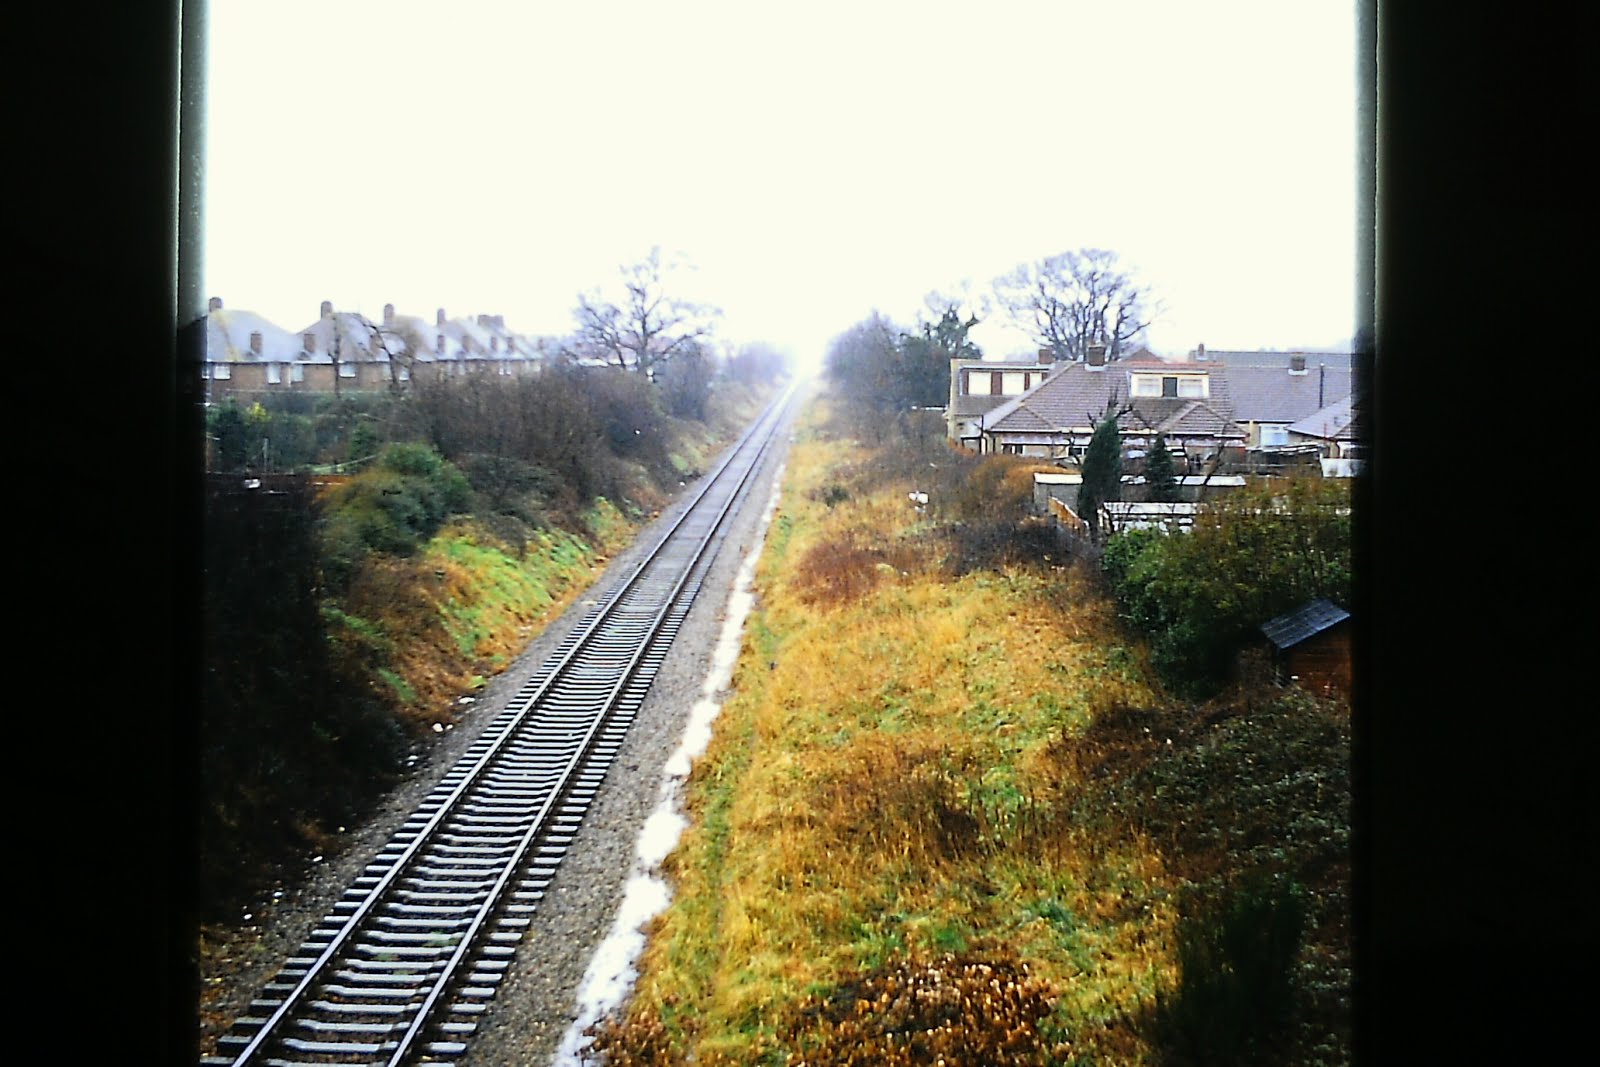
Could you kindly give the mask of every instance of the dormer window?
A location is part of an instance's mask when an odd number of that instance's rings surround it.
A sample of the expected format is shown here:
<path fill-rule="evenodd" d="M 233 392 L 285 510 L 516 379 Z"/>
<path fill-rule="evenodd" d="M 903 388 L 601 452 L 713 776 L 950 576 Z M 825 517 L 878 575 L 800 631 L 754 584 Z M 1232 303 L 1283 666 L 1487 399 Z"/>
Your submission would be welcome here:
<path fill-rule="evenodd" d="M 1202 374 L 1182 374 L 1136 373 L 1132 375 L 1131 390 L 1133 397 L 1158 397 L 1203 399 L 1209 397 L 1209 378 Z"/>

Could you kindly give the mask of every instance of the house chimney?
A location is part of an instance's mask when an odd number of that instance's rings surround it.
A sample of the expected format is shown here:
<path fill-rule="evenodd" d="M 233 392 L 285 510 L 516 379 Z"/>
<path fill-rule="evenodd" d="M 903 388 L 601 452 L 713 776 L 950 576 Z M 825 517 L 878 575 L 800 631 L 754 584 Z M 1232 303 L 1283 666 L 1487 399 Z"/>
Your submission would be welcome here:
<path fill-rule="evenodd" d="M 395 312 L 394 304 L 389 303 L 384 305 L 383 314 L 383 322 L 386 327 L 392 326 Z"/>
<path fill-rule="evenodd" d="M 208 312 L 220 310 L 223 308 L 223 302 L 221 298 L 213 296 L 208 300 Z"/>
<path fill-rule="evenodd" d="M 1093 342 L 1086 347 L 1086 364 L 1092 367 L 1104 367 L 1106 362 L 1106 345 L 1102 342 Z"/>
<path fill-rule="evenodd" d="M 443 355 L 445 352 L 446 339 L 444 334 L 441 333 L 437 335 L 436 346 L 436 350 L 438 354 Z"/>
<path fill-rule="evenodd" d="M 1206 361 L 1207 359 L 1204 343 L 1198 343 L 1196 351 L 1196 361 Z"/>
<path fill-rule="evenodd" d="M 320 318 L 325 319 L 331 317 L 333 310 L 333 306 L 331 302 L 326 300 L 321 302 Z"/>
<path fill-rule="evenodd" d="M 261 331 L 252 331 L 250 338 L 250 349 L 252 354 L 257 355 L 261 355 L 263 338 Z"/>
<path fill-rule="evenodd" d="M 436 320 L 436 325 L 441 326 L 445 325 L 446 321 L 446 310 L 442 307 L 437 309 Z"/>
<path fill-rule="evenodd" d="M 308 353 L 314 353 L 316 350 L 316 335 L 312 332 L 308 331 L 303 334 L 303 348 Z"/>
<path fill-rule="evenodd" d="M 1298 375 L 1307 373 L 1306 355 L 1302 354 L 1292 354 L 1290 358 L 1290 373 Z"/>
<path fill-rule="evenodd" d="M 491 336 L 489 349 L 491 353 L 498 353 L 498 346 L 499 338 L 496 336 Z"/>

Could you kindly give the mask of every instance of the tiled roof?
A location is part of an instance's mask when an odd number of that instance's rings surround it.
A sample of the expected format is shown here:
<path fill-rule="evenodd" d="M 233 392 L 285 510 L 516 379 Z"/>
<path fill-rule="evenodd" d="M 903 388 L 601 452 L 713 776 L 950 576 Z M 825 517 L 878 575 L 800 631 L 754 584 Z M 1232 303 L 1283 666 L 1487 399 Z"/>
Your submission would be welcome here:
<path fill-rule="evenodd" d="M 1091 370 L 1082 364 L 1073 363 L 1057 371 L 1033 389 L 996 409 L 985 420 L 986 429 L 1037 430 L 1040 426 L 1061 431 L 1079 427 L 1089 431 L 1106 410 L 1114 390 L 1119 400 L 1125 400 L 1128 394 L 1125 374 L 1117 372 L 1118 363 L 1109 364 L 1105 370 Z"/>
<path fill-rule="evenodd" d="M 1305 355 L 1308 369 L 1315 370 L 1319 364 L 1325 364 L 1331 369 L 1338 368 L 1349 370 L 1353 365 L 1353 355 L 1348 352 L 1312 352 L 1297 350 L 1266 350 L 1244 351 L 1207 349 L 1204 360 L 1197 360 L 1194 351 L 1189 353 L 1185 359 L 1202 364 L 1219 363 L 1240 367 L 1265 367 L 1288 369 L 1292 356 Z"/>
<path fill-rule="evenodd" d="M 1157 405 L 1180 405 L 1162 421 L 1153 421 L 1154 431 L 1171 436 L 1245 436 L 1233 421 L 1217 410 L 1212 401 L 1163 398 L 1139 398 L 1133 402 L 1136 410 Z M 1126 417 L 1118 424 L 1127 430 L 1129 421 Z"/>
<path fill-rule="evenodd" d="M 955 413 L 956 417 L 969 417 L 990 412 L 1009 401 L 1013 397 L 986 395 L 961 394 L 956 397 Z"/>
<path fill-rule="evenodd" d="M 338 335 L 341 362 L 377 360 L 387 361 L 382 348 L 373 343 L 372 334 L 377 326 L 358 312 L 334 312 L 330 316 L 318 319 L 300 332 L 315 335 L 316 353 L 302 358 L 317 362 L 331 362 L 331 352 L 335 331 Z"/>
<path fill-rule="evenodd" d="M 387 361 L 384 346 L 372 341 L 377 324 L 358 312 L 337 312 L 319 318 L 295 333 L 286 331 L 253 312 L 212 308 L 207 317 L 207 358 L 209 362 L 232 361 L 331 363 L 330 348 L 336 331 L 339 337 L 342 361 Z M 416 356 L 421 361 L 528 359 L 544 359 L 544 340 L 511 332 L 497 315 L 482 323 L 473 319 L 449 319 L 441 325 L 435 319 L 397 313 L 381 331 L 389 353 L 404 354 L 407 346 L 401 331 L 414 331 L 422 346 Z M 249 338 L 254 330 L 263 334 L 262 354 L 250 353 Z M 305 350 L 304 335 L 310 333 L 314 339 L 314 351 Z M 498 338 L 497 350 L 490 352 L 489 339 Z M 442 353 L 439 349 L 438 337 L 446 336 Z"/>
<path fill-rule="evenodd" d="M 1325 599 L 1317 599 L 1262 624 L 1260 629 L 1279 650 L 1289 648 L 1350 618 L 1350 613 Z"/>
<path fill-rule="evenodd" d="M 207 362 L 288 362 L 300 359 L 303 355 L 300 338 L 280 328 L 254 312 L 218 308 L 207 313 Z M 250 345 L 251 335 L 256 332 L 262 333 L 262 346 L 259 354 L 253 352 Z"/>
<path fill-rule="evenodd" d="M 1102 371 L 1077 363 L 1070 364 L 1028 392 L 995 409 L 985 420 L 986 430 L 1030 432 L 1045 428 L 1061 431 L 1089 432 L 1113 402 L 1118 406 L 1128 404 L 1132 389 L 1132 373 L 1141 370 L 1173 370 L 1172 363 L 1146 360 L 1125 360 L 1108 363 Z M 1199 435 L 1234 434 L 1229 380 L 1215 368 L 1202 368 L 1210 382 L 1209 398 L 1138 397 L 1132 400 L 1132 410 L 1120 416 L 1119 425 L 1124 432 L 1156 432 Z"/>
<path fill-rule="evenodd" d="M 1308 370 L 1302 374 L 1293 373 L 1284 367 L 1240 366 L 1224 365 L 1220 367 L 1231 388 L 1234 406 L 1234 418 L 1240 422 L 1293 422 L 1309 415 L 1337 400 L 1350 395 L 1352 390 L 1352 374 L 1348 368 L 1327 367 L 1325 371 L 1314 364 L 1308 364 Z"/>

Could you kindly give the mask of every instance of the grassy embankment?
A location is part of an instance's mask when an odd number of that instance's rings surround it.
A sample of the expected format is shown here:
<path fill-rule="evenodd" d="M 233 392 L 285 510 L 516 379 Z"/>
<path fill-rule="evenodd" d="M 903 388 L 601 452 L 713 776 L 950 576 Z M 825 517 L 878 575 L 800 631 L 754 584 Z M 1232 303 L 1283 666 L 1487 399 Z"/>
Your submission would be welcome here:
<path fill-rule="evenodd" d="M 346 588 L 299 614 L 277 601 L 315 580 L 313 513 L 231 518 L 229 549 L 213 553 L 214 581 L 278 574 L 272 566 L 234 566 L 235 557 L 253 543 L 244 534 L 266 520 L 297 521 L 294 531 L 268 524 L 262 534 L 270 545 L 291 541 L 298 530 L 300 572 L 287 581 L 255 581 L 232 598 L 217 588 L 214 622 L 238 624 L 214 642 L 214 652 L 233 655 L 225 672 L 232 685 L 216 690 L 206 749 L 206 786 L 198 852 L 203 912 L 196 950 L 205 977 L 199 1016 L 210 1033 L 230 1022 L 212 1013 L 224 985 L 215 972 L 260 952 L 257 918 L 270 911 L 269 888 L 297 877 L 314 853 L 334 854 L 342 846 L 341 832 L 396 778 L 403 746 L 455 721 L 459 698 L 499 671 L 602 574 L 606 564 L 669 499 L 670 479 L 636 465 L 619 477 L 621 505 L 602 498 L 542 526 L 516 525 L 484 510 L 458 515 L 407 553 L 367 553 L 358 559 Z M 698 475 L 756 414 L 771 391 L 733 384 L 718 391 L 706 422 L 677 421 L 670 430 L 669 469 L 680 477 Z M 261 640 L 283 639 L 264 655 Z M 361 707 L 336 707 L 334 697 Z"/>
<path fill-rule="evenodd" d="M 337 606 L 324 609 L 336 642 L 345 642 L 385 687 L 384 700 L 411 722 L 449 724 L 458 695 L 477 688 L 511 661 L 602 574 L 611 555 L 629 545 L 641 528 L 670 498 L 641 469 L 636 472 L 621 506 L 603 497 L 587 507 L 570 524 L 530 530 L 519 547 L 497 533 L 495 523 L 479 516 L 462 516 L 447 524 L 412 556 L 368 559 Z M 676 422 L 669 462 L 682 475 L 698 475 L 758 411 L 764 395 L 741 387 L 728 387 L 714 405 L 708 422 Z"/>
<path fill-rule="evenodd" d="M 1259 1053 L 1309 1063 L 1347 1060 L 1347 727 L 1337 711 L 1295 696 L 1234 694 L 1201 710 L 1173 704 L 1157 688 L 1144 649 L 1125 635 L 1093 575 L 1072 567 L 978 571 L 954 578 L 938 566 L 940 532 L 917 520 L 901 484 L 841 491 L 862 458 L 857 442 L 829 438 L 813 409 L 792 448 L 783 499 L 758 573 L 762 604 L 750 620 L 732 695 L 687 788 L 693 824 L 668 863 L 676 898 L 655 926 L 625 1023 L 601 1035 L 611 1064 L 1022 1064 L 1183 1062 L 1155 1006 L 1176 996 L 1181 918 L 1214 910 L 1243 873 L 1276 872 L 1309 888 L 1311 936 L 1296 960 L 1295 1027 Z"/>

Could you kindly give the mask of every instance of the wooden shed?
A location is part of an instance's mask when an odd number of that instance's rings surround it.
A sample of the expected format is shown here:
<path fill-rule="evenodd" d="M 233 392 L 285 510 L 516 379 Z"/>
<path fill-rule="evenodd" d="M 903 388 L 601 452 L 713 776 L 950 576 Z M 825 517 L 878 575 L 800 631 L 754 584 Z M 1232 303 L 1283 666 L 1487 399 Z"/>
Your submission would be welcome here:
<path fill-rule="evenodd" d="M 1279 683 L 1294 682 L 1309 692 L 1322 696 L 1350 696 L 1352 684 L 1350 613 L 1327 599 L 1316 599 L 1262 624 L 1261 629 L 1270 645 L 1275 672 Z"/>

